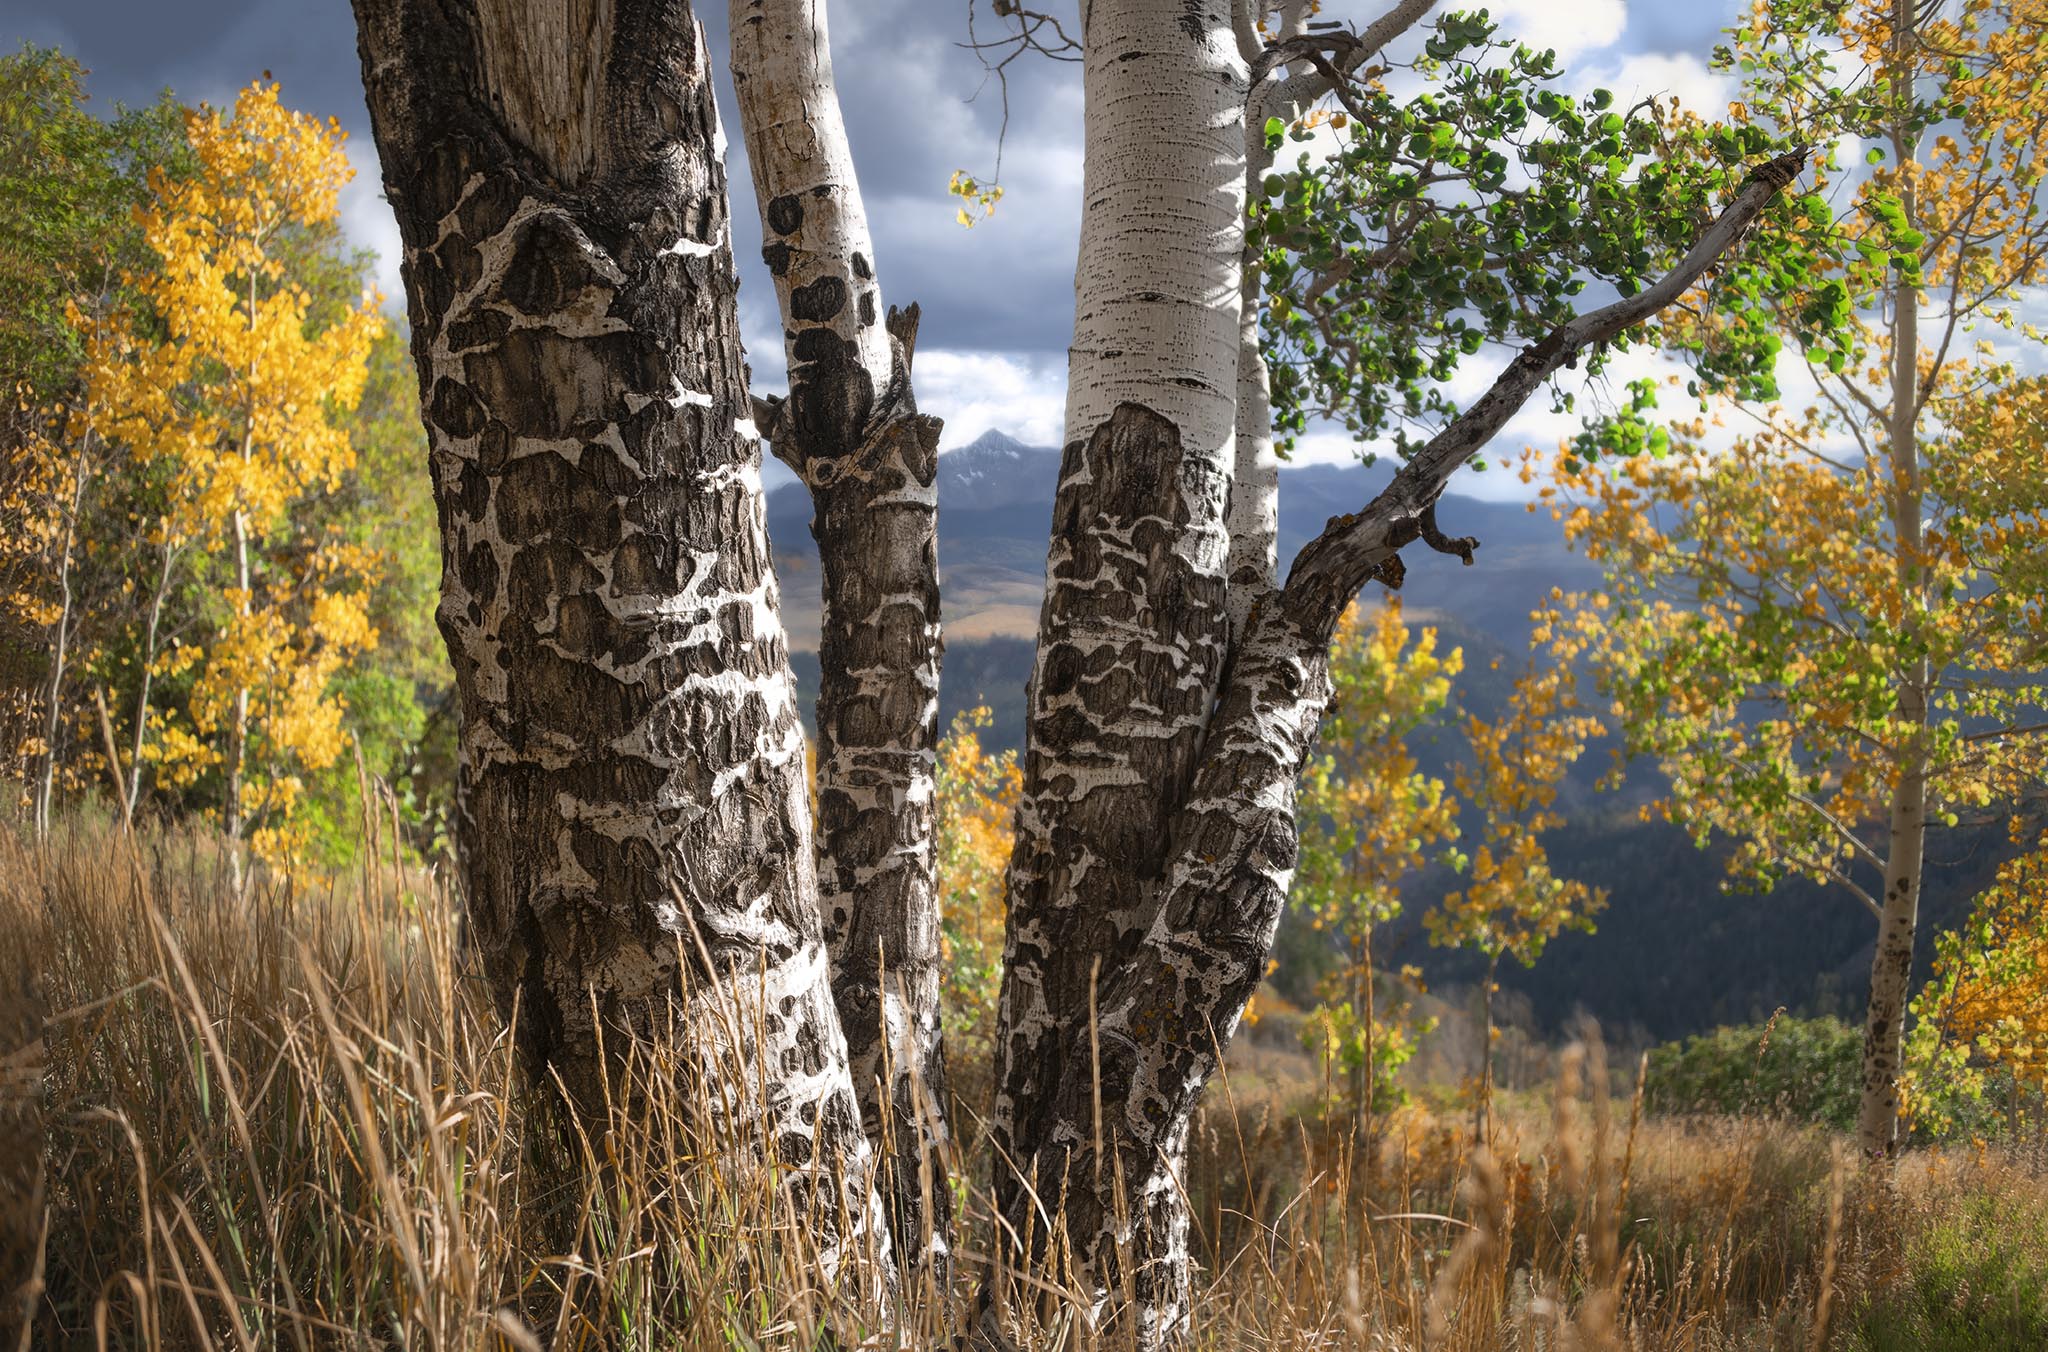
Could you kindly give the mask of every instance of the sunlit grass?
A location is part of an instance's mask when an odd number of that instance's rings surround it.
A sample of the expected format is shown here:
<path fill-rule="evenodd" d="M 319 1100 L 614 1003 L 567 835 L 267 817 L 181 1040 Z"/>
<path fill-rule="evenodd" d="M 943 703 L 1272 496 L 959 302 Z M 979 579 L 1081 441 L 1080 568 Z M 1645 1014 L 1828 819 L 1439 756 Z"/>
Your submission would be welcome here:
<path fill-rule="evenodd" d="M 664 1043 L 629 1048 L 619 1099 L 605 1121 L 576 1125 L 520 1070 L 504 1023 L 463 950 L 448 888 L 376 839 L 353 875 L 319 882 L 262 877 L 239 904 L 214 840 L 179 828 L 137 834 L 86 811 L 67 816 L 46 845 L 0 829 L 0 1148 L 0 1279 L 32 1282 L 33 1347 L 736 1348 L 945 1343 L 967 1320 L 987 1250 L 985 1073 L 960 1073 L 967 1218 L 951 1290 L 909 1283 L 893 1299 L 824 1264 L 781 1176 L 746 1148 L 746 1106 L 712 1092 L 699 1057 Z M 1474 1154 L 1466 1119 L 1410 1109 L 1361 1132 L 1314 1083 L 1218 1081 L 1194 1134 L 1186 1176 L 1199 1263 L 1194 1339 L 1200 1347 L 1428 1349 L 2018 1348 L 2048 1345 L 2048 1187 L 2040 1159 L 1995 1152 L 1915 1155 L 1886 1178 L 1867 1176 L 1827 1133 L 1755 1121 L 1645 1118 L 1594 1044 L 1568 1053 L 1551 1094 L 1498 1113 L 1494 1154 Z M 1057 1260 L 1002 1307 L 1019 1346 L 1114 1346 L 1088 1330 L 1071 1275 Z"/>

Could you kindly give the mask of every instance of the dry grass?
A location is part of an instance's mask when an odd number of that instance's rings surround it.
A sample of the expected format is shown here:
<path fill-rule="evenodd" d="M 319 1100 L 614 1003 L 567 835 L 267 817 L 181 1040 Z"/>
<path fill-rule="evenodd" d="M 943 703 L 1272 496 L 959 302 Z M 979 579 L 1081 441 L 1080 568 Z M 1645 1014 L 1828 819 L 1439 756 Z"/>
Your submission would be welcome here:
<path fill-rule="evenodd" d="M 449 899 L 431 879 L 374 848 L 359 875 L 312 888 L 272 879 L 235 904 L 213 842 L 191 831 L 150 831 L 131 843 L 104 820 L 74 814 L 45 847 L 0 828 L 0 1197 L 0 1279 L 33 1282 L 21 1347 L 782 1348 L 854 1343 L 886 1322 L 911 1346 L 943 1343 L 974 1280 L 982 1214 L 971 1196 L 957 1291 L 908 1290 L 890 1310 L 832 1278 L 782 1179 L 742 1149 L 746 1105 L 717 1106 L 693 1057 L 656 1045 L 632 1052 L 624 1108 L 579 1131 L 517 1072 L 503 1025 L 460 951 Z M 1217 1084 L 1196 1134 L 1187 1171 L 1200 1259 L 1196 1343 L 1215 1348 L 1497 1349 L 1952 1348 L 2048 1346 L 2048 1191 L 2037 1160 L 1922 1155 L 1881 1181 L 1864 1178 L 1826 1137 L 1771 1124 L 1642 1121 L 1592 1045 L 1566 1056 L 1555 1094 L 1501 1112 L 1493 1154 L 1469 1150 L 1463 1122 L 1411 1110 L 1364 1139 L 1311 1088 Z M 1054 1272 L 1024 1346 L 1095 1347 Z"/>

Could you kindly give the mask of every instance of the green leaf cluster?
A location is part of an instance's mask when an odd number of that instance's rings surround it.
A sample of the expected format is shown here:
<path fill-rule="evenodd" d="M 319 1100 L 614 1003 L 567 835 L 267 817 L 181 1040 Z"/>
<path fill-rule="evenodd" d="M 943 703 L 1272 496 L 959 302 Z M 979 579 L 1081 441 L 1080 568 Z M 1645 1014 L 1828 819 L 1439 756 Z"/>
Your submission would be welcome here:
<path fill-rule="evenodd" d="M 1402 455 L 1459 411 L 1446 386 L 1463 362 L 1495 344 L 1533 343 L 1601 297 L 1634 294 L 1670 267 L 1699 236 L 1756 163 L 1782 153 L 1792 141 L 1752 125 L 1705 125 L 1670 116 L 1651 102 L 1620 109 L 1609 91 L 1564 92 L 1555 55 L 1506 40 L 1483 12 L 1442 16 L 1413 67 L 1428 83 L 1414 95 L 1397 95 L 1381 83 L 1348 92 L 1332 147 L 1305 125 L 1265 124 L 1268 148 L 1304 142 L 1292 166 L 1266 175 L 1247 227 L 1264 285 L 1263 341 L 1271 371 L 1276 428 L 1286 447 L 1317 418 L 1333 419 L 1362 442 L 1390 435 Z M 1815 252 L 1797 238 L 1827 225 L 1794 200 L 1775 203 L 1759 226 L 1771 247 L 1743 246 L 1723 262 L 1710 285 L 1712 307 L 1727 316 L 1698 359 L 1702 382 L 1764 397 L 1773 392 L 1776 299 L 1804 284 Z M 1584 358 L 1594 373 L 1632 338 Z"/>

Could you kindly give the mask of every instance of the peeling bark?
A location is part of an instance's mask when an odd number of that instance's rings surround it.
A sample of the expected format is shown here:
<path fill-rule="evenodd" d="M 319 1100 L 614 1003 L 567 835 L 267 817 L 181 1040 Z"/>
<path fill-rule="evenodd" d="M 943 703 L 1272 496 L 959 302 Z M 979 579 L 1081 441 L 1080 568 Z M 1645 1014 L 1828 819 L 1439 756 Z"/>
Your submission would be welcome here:
<path fill-rule="evenodd" d="M 455 668 L 461 708 L 459 837 L 473 941 L 531 1060 L 558 1073 L 581 1108 L 599 1105 L 609 1070 L 598 1050 L 675 1023 L 764 1150 L 780 1160 L 826 1265 L 836 1267 L 856 1243 L 886 1250 L 827 970 L 816 897 L 802 739 L 766 539 L 759 465 L 739 341 L 722 151 L 702 35 L 683 0 L 600 0 L 567 6 L 493 0 L 469 8 L 422 0 L 356 0 L 365 82 L 387 190 L 402 229 L 407 296 L 443 544 L 441 627 Z"/>
<path fill-rule="evenodd" d="M 936 541 L 938 420 L 917 414 L 910 378 L 918 308 L 882 314 L 873 250 L 834 86 L 823 0 L 744 0 L 730 8 L 733 76 L 785 332 L 790 388 L 786 400 L 761 407 L 762 430 L 811 491 L 822 578 L 821 682 L 818 703 L 819 883 L 835 996 L 868 1137 L 887 1162 L 883 1191 L 899 1256 L 908 1267 L 926 1266 L 942 1288 L 949 1265 L 951 1217 L 940 996 L 940 916 L 936 874 L 936 755 L 941 644 Z"/>

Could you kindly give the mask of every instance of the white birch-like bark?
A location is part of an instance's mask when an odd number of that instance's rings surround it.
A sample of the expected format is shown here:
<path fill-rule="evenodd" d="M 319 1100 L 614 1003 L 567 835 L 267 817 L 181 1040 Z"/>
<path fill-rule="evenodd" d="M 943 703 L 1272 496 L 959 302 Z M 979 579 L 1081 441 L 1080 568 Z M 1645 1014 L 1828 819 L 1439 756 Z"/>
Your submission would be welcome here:
<path fill-rule="evenodd" d="M 163 607 L 168 596 L 179 549 L 169 536 L 165 521 L 165 538 L 161 544 L 159 577 L 152 594 L 145 624 L 140 666 L 140 678 L 134 712 L 128 771 L 125 780 L 124 816 L 131 824 L 139 804 L 144 771 L 148 721 L 150 715 L 154 669 L 158 654 Z"/>
<path fill-rule="evenodd" d="M 1227 503 L 1233 467 L 1243 234 L 1246 68 L 1226 0 L 1097 0 L 1084 9 L 1085 172 L 1065 439 L 1030 705 L 1023 792 L 1007 888 L 1009 912 L 1000 1014 L 994 1135 L 998 1158 L 1030 1163 L 1035 1181 L 997 1170 L 998 1209 L 1020 1220 L 1034 1191 L 1057 1210 L 1062 1188 L 1089 1218 L 1105 1209 L 1115 1179 L 1066 1174 L 1049 1148 L 1074 1125 L 1054 1120 L 1059 1093 L 1089 1079 L 1088 1014 L 1096 971 L 1112 972 L 1149 924 L 1166 859 L 1169 825 L 1187 792 L 1227 648 Z M 1071 1236 L 1103 1307 L 1126 1275 L 1143 1294 L 1132 1327 L 1157 1327 L 1145 1339 L 1177 1337 L 1187 1310 L 1186 1216 L 1172 1197 L 1119 1256 L 1101 1246 L 1107 1233 L 1089 1219 Z"/>
<path fill-rule="evenodd" d="M 443 544 L 442 627 L 461 698 L 459 841 L 474 940 L 502 1007 L 515 1008 L 528 1058 L 558 1073 L 579 1109 L 599 1110 L 622 1043 L 671 1029 L 702 1055 L 707 1118 L 725 1106 L 746 1143 L 772 1159 L 828 1270 L 889 1249 L 829 981 L 816 890 L 802 738 L 766 537 L 759 457 L 739 340 L 722 150 L 702 32 L 680 0 L 484 0 L 469 8 L 422 0 L 356 0 L 365 85 L 386 186 L 402 231 L 406 287 Z"/>
<path fill-rule="evenodd" d="M 1264 287 L 1256 248 L 1246 245 L 1241 265 L 1240 312 L 1236 382 L 1234 466 L 1226 525 L 1228 537 L 1228 582 L 1227 611 L 1232 641 L 1242 636 L 1252 608 L 1278 587 L 1278 518 L 1279 464 L 1272 421 L 1270 373 L 1262 348 L 1259 321 Z M 1246 200 L 1256 194 L 1274 159 L 1265 144 L 1264 125 L 1268 116 L 1292 117 L 1296 106 L 1282 102 L 1283 92 L 1260 83 L 1251 90 L 1244 127 Z"/>
<path fill-rule="evenodd" d="M 51 644 L 51 667 L 45 691 L 42 763 L 35 786 L 33 824 L 38 840 L 46 837 L 50 828 L 57 766 L 59 758 L 64 685 L 67 672 L 70 642 L 76 620 L 71 579 L 93 432 L 85 431 L 73 461 L 70 503 L 65 516 L 57 570 L 58 613 Z"/>
<path fill-rule="evenodd" d="M 936 541 L 938 420 L 917 414 L 910 381 L 917 307 L 883 316 L 872 245 L 834 85 L 824 0 L 735 0 L 729 10 L 733 75 L 784 332 L 790 387 L 786 400 L 763 403 L 757 422 L 811 491 L 822 576 L 821 686 L 817 704 L 820 898 L 832 960 L 832 983 L 869 1139 L 885 1157 L 884 1193 L 900 1258 L 944 1284 L 950 1248 L 949 1148 L 940 1011 L 940 917 L 936 873 L 936 761 L 940 652 Z"/>
<path fill-rule="evenodd" d="M 1233 642 L 1244 633 L 1251 610 L 1278 588 L 1278 460 L 1273 427 L 1269 369 L 1264 357 L 1259 328 L 1263 284 L 1257 251 L 1247 246 L 1243 257 L 1236 404 L 1235 465 L 1228 516 L 1230 588 L 1227 605 Z M 1265 145 L 1264 125 L 1274 115 L 1290 123 L 1332 92 L 1331 73 L 1344 78 L 1427 15 L 1436 0 L 1400 0 L 1359 34 L 1355 45 L 1322 67 L 1300 59 L 1267 78 L 1264 68 L 1304 37 L 1309 6 L 1291 3 L 1283 11 L 1271 45 L 1262 44 L 1256 31 L 1252 5 L 1239 0 L 1237 23 L 1239 47 L 1255 72 L 1245 122 L 1245 178 L 1248 202 L 1255 197 L 1275 158 Z"/>
<path fill-rule="evenodd" d="M 1929 692 L 1934 681 L 1931 666 L 1924 656 L 1892 675 L 1900 740 L 1895 755 L 1895 781 L 1888 814 L 1888 845 L 1865 1025 L 1858 1122 L 1859 1146 L 1869 1158 L 1889 1157 L 1899 1147 L 1899 1087 L 1927 828 Z M 1918 436 L 1920 342 L 1917 287 L 1901 276 L 1892 286 L 1892 361 L 1888 441 L 1895 577 L 1904 629 L 1909 636 L 1927 613 L 1923 531 L 1924 494 L 1920 470 Z M 1910 104 L 1912 47 L 1915 42 L 1913 0 L 1894 0 L 1895 85 Z M 1919 138 L 1903 117 L 1892 138 L 1896 164 L 1912 164 Z M 1908 225 L 1916 225 L 1916 190 L 1909 177 L 1900 184 L 1900 201 Z"/>

